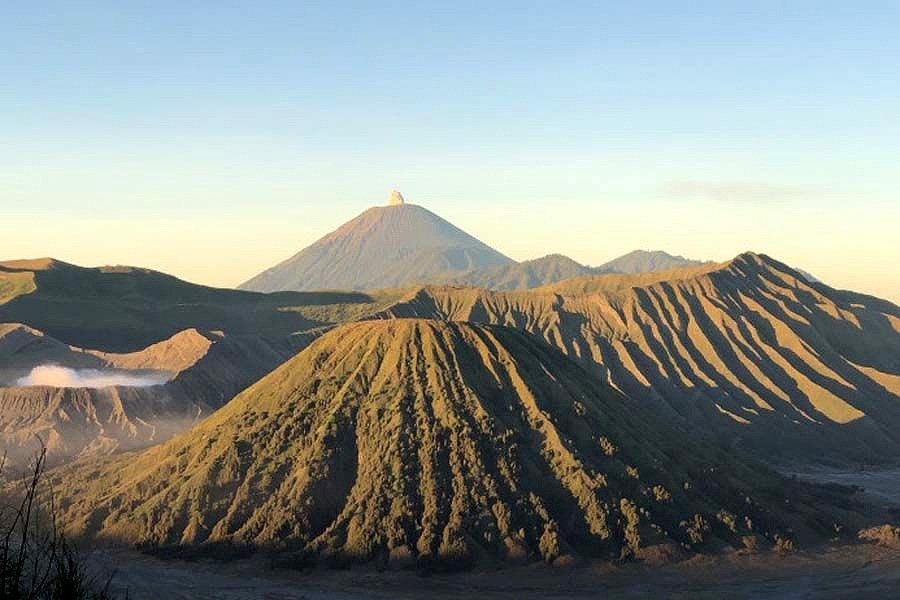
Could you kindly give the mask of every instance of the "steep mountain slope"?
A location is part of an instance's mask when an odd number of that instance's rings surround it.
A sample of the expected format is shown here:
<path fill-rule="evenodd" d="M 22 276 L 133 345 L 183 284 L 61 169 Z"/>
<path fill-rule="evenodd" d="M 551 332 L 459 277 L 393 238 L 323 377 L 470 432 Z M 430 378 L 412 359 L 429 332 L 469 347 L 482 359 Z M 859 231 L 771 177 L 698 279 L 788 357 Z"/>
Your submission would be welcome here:
<path fill-rule="evenodd" d="M 50 259 L 11 261 L 0 263 L 0 322 L 22 323 L 41 331 L 67 344 L 119 353 L 136 351 L 171 337 L 180 331 L 193 328 L 205 331 L 222 331 L 227 334 L 254 335 L 280 341 L 295 333 L 333 324 L 350 315 L 360 315 L 383 305 L 385 296 L 377 298 L 357 293 L 292 293 L 266 294 L 213 288 L 192 284 L 156 271 L 132 267 L 84 268 Z"/>
<path fill-rule="evenodd" d="M 513 263 L 510 259 L 422 207 L 408 204 L 396 204 L 388 206 L 371 208 L 286 261 L 267 270 L 241 285 L 241 289 L 268 292 L 287 290 L 315 290 L 332 289 L 365 290 L 400 287 L 429 281 L 440 275 Z"/>
<path fill-rule="evenodd" d="M 237 393 L 282 363 L 309 339 L 298 337 L 279 343 L 255 336 L 216 334 L 187 330 L 139 352 L 120 355 L 71 347 L 28 327 L 0 325 L 0 417 L 0 451 L 14 464 L 22 463 L 32 456 L 41 439 L 47 445 L 49 462 L 58 463 L 78 457 L 95 456 L 159 443 L 185 430 L 223 405 Z M 77 375 L 70 387 L 59 387 L 59 383 L 23 386 L 16 382 L 33 367 L 48 364 L 75 369 L 93 369 L 92 373 L 112 373 L 144 377 L 153 373 L 153 383 L 84 388 Z"/>
<path fill-rule="evenodd" d="M 529 292 L 497 292 L 451 287 L 426 287 L 383 313 L 383 317 L 423 317 L 511 325 L 537 335 L 581 361 L 598 376 L 669 417 L 718 435 L 724 442 L 753 450 L 772 460 L 884 461 L 894 459 L 900 448 L 900 308 L 882 300 L 832 289 L 809 281 L 793 269 L 766 256 L 747 253 L 727 263 L 636 276 L 610 275 L 571 280 Z"/>
<path fill-rule="evenodd" d="M 703 261 L 695 260 L 669 254 L 663 251 L 635 250 L 601 265 L 594 270 L 598 273 L 607 273 L 605 272 L 632 274 L 661 271 L 702 265 Z"/>
<path fill-rule="evenodd" d="M 533 260 L 470 271 L 459 275 L 438 277 L 434 282 L 455 285 L 462 285 L 502 291 L 531 289 L 567 279 L 592 275 L 594 270 L 562 255 L 555 254 Z"/>
<path fill-rule="evenodd" d="M 191 431 L 157 448 L 95 464 L 76 464 L 52 474 L 54 482 L 66 485 L 59 516 L 77 533 L 146 545 L 195 544 L 224 541 L 296 552 L 304 560 L 421 562 L 462 566 L 477 561 L 555 560 L 566 553 L 614 558 L 641 553 L 645 546 L 672 541 L 692 547 L 740 542 L 740 535 L 819 535 L 835 526 L 827 505 L 814 514 L 810 487 L 787 483 L 757 464 L 744 466 L 737 457 L 698 442 L 594 378 L 561 353 L 533 337 L 512 329 L 431 321 L 395 320 L 347 325 L 330 332 Z"/>

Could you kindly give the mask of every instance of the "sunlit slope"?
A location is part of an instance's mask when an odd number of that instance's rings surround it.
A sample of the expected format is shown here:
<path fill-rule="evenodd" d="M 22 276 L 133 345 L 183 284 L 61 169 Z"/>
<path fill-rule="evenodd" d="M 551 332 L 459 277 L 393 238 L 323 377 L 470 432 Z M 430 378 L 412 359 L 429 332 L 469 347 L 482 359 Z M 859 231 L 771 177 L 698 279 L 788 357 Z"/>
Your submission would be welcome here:
<path fill-rule="evenodd" d="M 890 459 L 900 448 L 900 308 L 885 301 L 808 282 L 801 274 L 766 256 L 747 253 L 727 263 L 632 276 L 610 275 L 571 280 L 529 292 L 498 293 L 466 288 L 432 287 L 423 289 L 383 313 L 382 317 L 413 316 L 509 325 L 534 333 L 592 368 L 597 375 L 660 412 L 718 434 L 722 440 L 754 449 L 777 461 L 797 458 L 863 460 Z"/>
<path fill-rule="evenodd" d="M 78 533 L 152 546 L 223 541 L 293 551 L 307 560 L 447 563 L 458 566 L 484 560 L 553 560 L 568 553 L 619 559 L 661 542 L 713 548 L 723 542 L 739 544 L 741 535 L 804 537 L 830 530 L 835 525 L 825 505 L 814 518 L 805 486 L 786 484 L 765 469 L 698 442 L 598 380 L 554 348 L 515 329 L 435 321 L 395 320 L 350 324 L 330 332 L 191 431 L 159 447 L 102 463 L 69 466 L 53 476 L 67 487 L 60 518 Z"/>

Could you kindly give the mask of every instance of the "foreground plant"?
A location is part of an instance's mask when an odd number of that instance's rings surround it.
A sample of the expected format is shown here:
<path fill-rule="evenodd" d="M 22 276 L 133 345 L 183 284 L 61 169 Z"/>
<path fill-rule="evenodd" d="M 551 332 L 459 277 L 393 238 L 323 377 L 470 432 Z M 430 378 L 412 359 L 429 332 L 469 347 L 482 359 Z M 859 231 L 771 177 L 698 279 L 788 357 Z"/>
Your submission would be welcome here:
<path fill-rule="evenodd" d="M 52 490 L 44 490 L 42 485 L 46 463 L 46 447 L 42 446 L 30 468 L 20 479 L 21 489 L 11 482 L 3 486 L 7 491 L 0 500 L 0 600 L 110 600 L 114 597 L 108 592 L 108 581 L 104 586 L 88 572 L 83 558 L 61 532 L 57 522 Z M 0 482 L 7 483 L 4 479 L 5 456 L 0 461 Z"/>

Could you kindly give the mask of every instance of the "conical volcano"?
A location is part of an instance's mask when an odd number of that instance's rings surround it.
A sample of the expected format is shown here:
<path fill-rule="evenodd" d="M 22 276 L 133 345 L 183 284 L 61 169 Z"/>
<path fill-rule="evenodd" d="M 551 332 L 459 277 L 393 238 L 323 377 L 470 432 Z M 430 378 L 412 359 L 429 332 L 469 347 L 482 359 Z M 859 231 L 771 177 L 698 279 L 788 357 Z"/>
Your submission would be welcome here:
<path fill-rule="evenodd" d="M 757 534 L 768 537 L 809 534 L 812 512 L 798 495 L 799 483 L 788 484 L 764 469 L 744 466 L 735 458 L 691 439 L 594 378 L 557 350 L 522 332 L 502 327 L 403 319 L 355 323 L 328 333 L 187 434 L 140 454 L 114 458 L 100 466 L 77 464 L 55 472 L 55 481 L 67 490 L 61 517 L 79 533 L 153 546 L 226 542 L 296 552 L 311 559 L 466 564 L 484 561 L 554 560 L 565 555 L 616 557 L 632 555 L 648 545 L 673 542 L 690 547 Z"/>
<path fill-rule="evenodd" d="M 242 289 L 264 292 L 295 290 L 301 291 L 330 289 L 363 290 L 391 288 L 429 281 L 445 274 L 508 264 L 513 261 L 425 208 L 405 202 L 399 192 L 393 192 L 388 205 L 371 208 L 289 259 L 263 272 L 241 285 Z"/>

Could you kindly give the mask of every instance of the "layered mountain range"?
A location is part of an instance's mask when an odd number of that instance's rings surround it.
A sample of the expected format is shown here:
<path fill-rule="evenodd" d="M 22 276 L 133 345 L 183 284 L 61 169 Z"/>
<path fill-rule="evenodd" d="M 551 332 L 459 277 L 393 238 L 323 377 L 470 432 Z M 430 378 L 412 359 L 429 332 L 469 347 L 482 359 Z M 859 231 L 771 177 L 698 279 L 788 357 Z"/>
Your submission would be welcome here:
<path fill-rule="evenodd" d="M 658 251 L 637 250 L 597 267 L 588 267 L 562 255 L 556 254 L 520 263 L 512 260 L 421 206 L 405 203 L 398 192 L 394 192 L 387 206 L 371 208 L 285 261 L 263 272 L 241 285 L 241 289 L 265 292 L 300 290 L 368 290 L 406 287 L 427 282 L 461 284 L 500 290 L 528 289 L 575 277 L 601 273 L 636 273 L 699 265 L 703 263 Z"/>
<path fill-rule="evenodd" d="M 264 548 L 286 554 L 290 564 L 363 562 L 450 567 L 540 560 L 569 563 L 581 557 L 632 558 L 663 547 L 663 554 L 769 544 L 788 549 L 793 541 L 830 538 L 859 524 L 855 490 L 784 480 L 764 464 L 886 464 L 900 453 L 900 308 L 883 300 L 830 287 L 764 254 L 744 253 L 725 263 L 704 263 L 658 252 L 638 251 L 599 267 L 587 267 L 559 254 L 519 264 L 396 193 L 388 206 L 374 208 L 244 286 L 269 293 L 201 287 L 155 271 L 130 267 L 85 268 L 49 259 L 0 263 L 0 354 L 0 444 L 13 460 L 23 461 L 40 438 L 58 463 L 82 458 L 51 473 L 56 488 L 65 487 L 59 516 L 71 531 L 91 538 L 154 547 Z M 43 368 L 71 370 L 63 380 L 48 380 Z"/>

